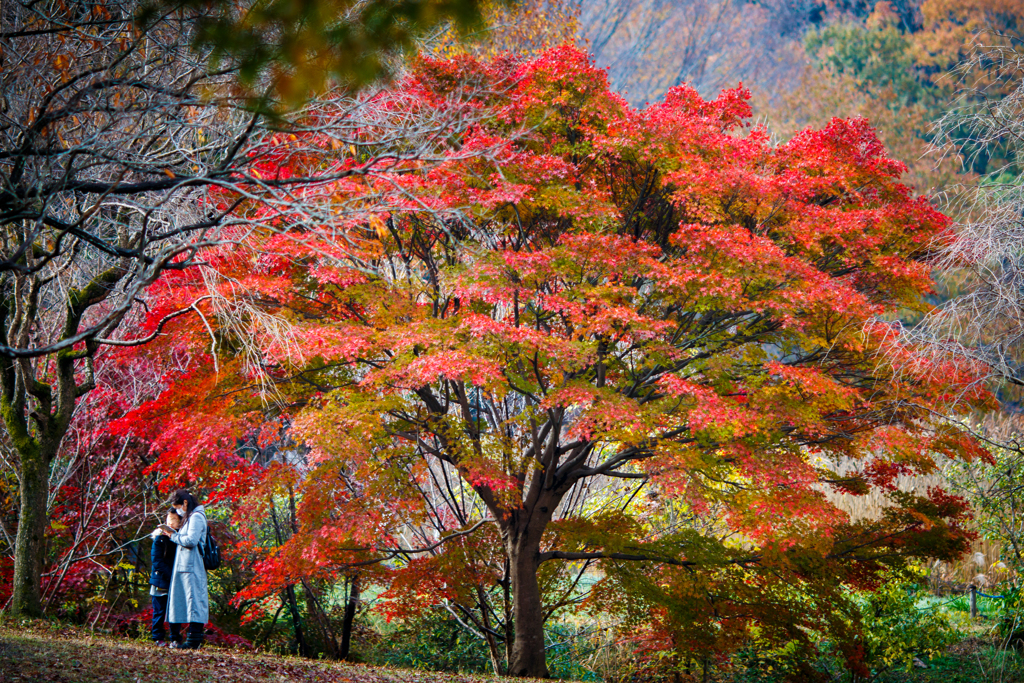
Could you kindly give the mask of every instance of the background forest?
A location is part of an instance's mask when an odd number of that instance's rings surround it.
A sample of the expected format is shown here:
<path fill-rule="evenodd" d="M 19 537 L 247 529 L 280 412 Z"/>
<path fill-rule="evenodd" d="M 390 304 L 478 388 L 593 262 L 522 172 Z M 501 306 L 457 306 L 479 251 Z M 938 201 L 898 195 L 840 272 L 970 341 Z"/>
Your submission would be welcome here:
<path fill-rule="evenodd" d="M 1020 438 L 1024 241 L 1024 5 L 1018 0 L 652 0 L 137 2 L 53 2 L 0 4 L 0 415 L 0 602 L 5 623 L 28 628 L 42 619 L 140 639 L 148 632 L 149 544 L 173 490 L 189 486 L 205 505 L 226 562 L 210 575 L 211 643 L 223 647 L 441 671 L 608 681 L 939 680 L 1024 680 L 1024 458 Z"/>

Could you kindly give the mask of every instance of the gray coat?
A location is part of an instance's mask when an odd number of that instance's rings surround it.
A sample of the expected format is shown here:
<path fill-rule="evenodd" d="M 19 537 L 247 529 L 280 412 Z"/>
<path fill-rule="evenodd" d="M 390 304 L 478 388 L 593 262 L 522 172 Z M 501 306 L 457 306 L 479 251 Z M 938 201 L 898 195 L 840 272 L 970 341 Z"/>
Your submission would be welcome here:
<path fill-rule="evenodd" d="M 180 530 L 171 536 L 170 540 L 178 546 L 169 590 L 168 609 L 168 623 L 208 623 L 209 612 L 207 575 L 202 558 L 197 546 L 207 533 L 207 522 L 203 506 L 199 505 L 190 515 Z"/>

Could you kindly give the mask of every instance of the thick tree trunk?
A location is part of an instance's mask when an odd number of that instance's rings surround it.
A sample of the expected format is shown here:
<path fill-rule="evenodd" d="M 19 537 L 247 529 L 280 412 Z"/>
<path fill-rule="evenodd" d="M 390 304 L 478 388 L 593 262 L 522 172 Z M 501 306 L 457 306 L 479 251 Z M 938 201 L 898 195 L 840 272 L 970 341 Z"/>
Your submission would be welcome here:
<path fill-rule="evenodd" d="M 546 662 L 544 627 L 544 617 L 538 578 L 540 548 L 539 535 L 536 539 L 526 538 L 517 543 L 510 544 L 509 553 L 511 576 L 514 626 L 514 639 L 509 660 L 508 674 L 512 676 L 543 678 L 550 677 Z"/>
<path fill-rule="evenodd" d="M 47 508 L 49 476 L 49 459 L 38 447 L 20 451 L 21 466 L 20 470 L 20 501 L 19 522 L 16 539 L 13 592 L 10 613 L 17 616 L 37 617 L 42 615 L 41 582 L 45 549 L 45 537 L 48 523 Z"/>
<path fill-rule="evenodd" d="M 32 360 L 0 359 L 0 419 L 20 460 L 20 497 L 19 524 L 15 546 L 14 583 L 10 614 L 33 617 L 42 615 L 42 580 L 48 526 L 49 468 L 70 426 L 76 401 L 95 387 L 92 358 L 98 347 L 95 341 L 87 340 L 84 348 L 63 350 L 50 357 Z M 0 339 L 9 346 L 22 348 L 30 343 L 29 331 L 39 325 L 36 319 L 40 298 L 41 279 L 30 279 L 15 283 L 13 298 L 0 301 Z M 122 265 L 105 270 L 82 289 L 68 289 L 62 340 L 70 339 L 77 335 L 80 322 L 88 308 L 103 301 L 127 271 Z M 36 372 L 44 366 L 49 369 L 44 373 L 51 382 L 40 381 Z"/>

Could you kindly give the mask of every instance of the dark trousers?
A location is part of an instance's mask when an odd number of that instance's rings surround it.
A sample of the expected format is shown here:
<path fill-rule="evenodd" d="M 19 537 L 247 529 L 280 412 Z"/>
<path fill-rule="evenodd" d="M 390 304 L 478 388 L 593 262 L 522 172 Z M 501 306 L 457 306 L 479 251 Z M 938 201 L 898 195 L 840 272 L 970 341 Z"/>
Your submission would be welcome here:
<path fill-rule="evenodd" d="M 157 642 L 165 640 L 164 624 L 166 620 L 169 595 L 157 596 L 151 596 L 152 600 L 153 615 L 151 633 L 152 640 Z M 179 624 L 169 623 L 171 641 L 181 642 L 181 628 Z"/>

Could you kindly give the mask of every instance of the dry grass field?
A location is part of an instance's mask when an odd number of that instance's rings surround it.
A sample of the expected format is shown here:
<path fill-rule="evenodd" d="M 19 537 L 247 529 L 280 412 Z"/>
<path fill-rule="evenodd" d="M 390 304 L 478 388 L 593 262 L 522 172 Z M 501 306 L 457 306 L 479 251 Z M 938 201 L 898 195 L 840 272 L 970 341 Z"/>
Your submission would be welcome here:
<path fill-rule="evenodd" d="M 936 563 L 932 566 L 932 578 L 933 588 L 961 586 L 974 582 L 983 589 L 1002 579 L 993 568 L 1000 560 L 1000 547 L 998 543 L 979 538 L 973 542 L 971 551 L 956 564 Z M 873 488 L 869 493 L 859 496 L 830 492 L 826 494 L 827 498 L 850 515 L 853 520 L 878 518 L 887 503 L 883 492 Z M 926 476 L 901 476 L 897 478 L 897 486 L 904 491 L 924 491 L 933 486 L 949 487 L 947 480 L 939 472 Z M 840 464 L 836 471 L 840 474 L 848 474 L 857 470 L 859 464 L 851 460 Z"/>

